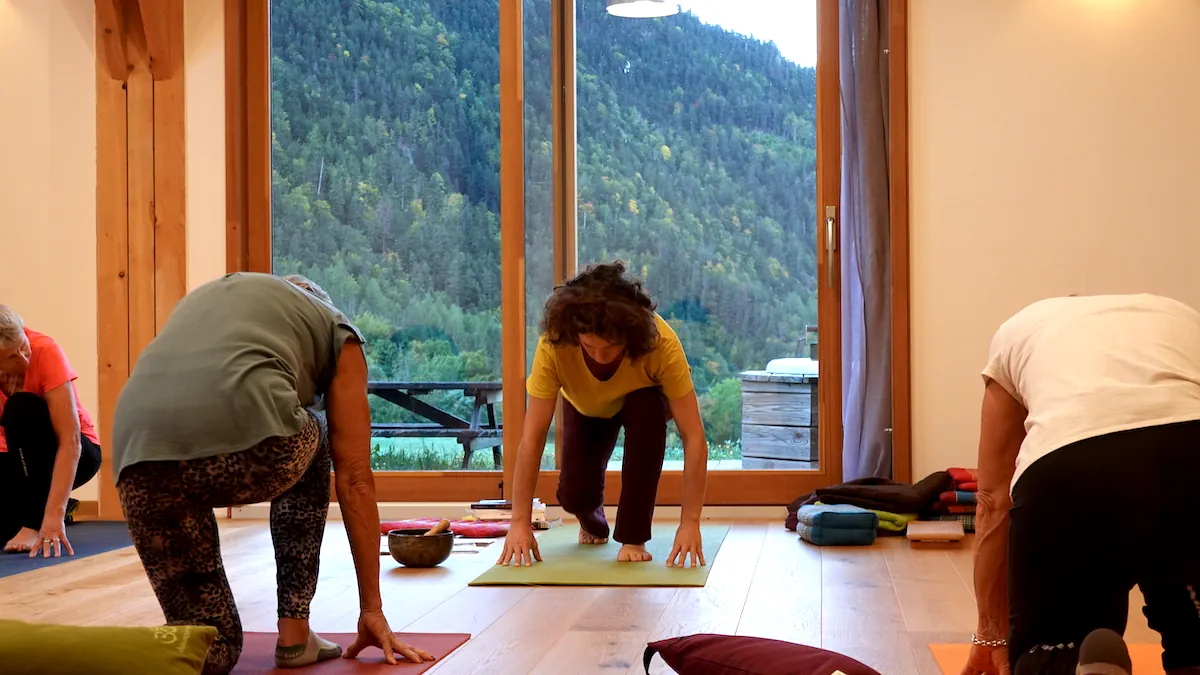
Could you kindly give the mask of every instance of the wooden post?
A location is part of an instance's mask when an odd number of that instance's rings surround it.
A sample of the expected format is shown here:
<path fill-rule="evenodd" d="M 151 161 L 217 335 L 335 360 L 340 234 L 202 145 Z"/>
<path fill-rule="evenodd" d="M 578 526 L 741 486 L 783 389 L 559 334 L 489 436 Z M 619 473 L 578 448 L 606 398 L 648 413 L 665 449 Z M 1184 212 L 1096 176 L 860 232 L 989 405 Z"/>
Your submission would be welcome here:
<path fill-rule="evenodd" d="M 512 498 L 512 476 L 523 425 L 525 408 L 525 243 L 524 210 L 524 132 L 522 19 L 522 0 L 500 0 L 499 7 L 500 65 L 501 259 L 502 371 L 504 408 L 503 431 L 504 468 L 503 475 L 505 497 Z"/>
<path fill-rule="evenodd" d="M 184 74 L 183 62 L 183 0 L 95 0 L 97 23 L 97 90 L 97 286 L 99 381 L 99 427 L 103 448 L 111 448 L 113 419 L 117 398 L 142 349 L 152 340 L 186 290 Z M 120 519 L 122 515 L 110 462 L 105 460 L 100 469 L 99 516 L 103 519 Z"/>

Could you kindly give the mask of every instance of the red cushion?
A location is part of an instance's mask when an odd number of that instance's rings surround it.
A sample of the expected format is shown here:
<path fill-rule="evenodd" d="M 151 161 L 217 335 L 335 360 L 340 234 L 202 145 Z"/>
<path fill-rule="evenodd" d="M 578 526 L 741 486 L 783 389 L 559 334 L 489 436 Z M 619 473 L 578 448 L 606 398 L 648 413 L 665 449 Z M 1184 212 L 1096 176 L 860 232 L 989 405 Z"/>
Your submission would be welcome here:
<path fill-rule="evenodd" d="M 680 675 L 832 675 L 836 670 L 848 675 L 880 675 L 878 672 L 851 658 L 818 648 L 775 640 L 754 637 L 700 634 L 663 640 L 648 644 L 643 660 L 648 673 L 650 661 L 657 652 L 668 665 Z"/>

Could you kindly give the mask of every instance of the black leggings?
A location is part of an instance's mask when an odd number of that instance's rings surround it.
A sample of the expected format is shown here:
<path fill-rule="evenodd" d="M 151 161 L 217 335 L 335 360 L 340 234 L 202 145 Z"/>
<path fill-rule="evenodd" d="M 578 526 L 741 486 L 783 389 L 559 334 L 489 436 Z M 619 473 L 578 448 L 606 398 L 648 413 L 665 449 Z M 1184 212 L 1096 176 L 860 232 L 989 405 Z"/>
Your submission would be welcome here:
<path fill-rule="evenodd" d="M 1108 628 L 1122 634 L 1126 628 L 1129 594 L 1136 584 L 1146 599 L 1145 613 L 1150 627 L 1162 635 L 1164 670 L 1200 666 L 1200 541 L 1193 520 L 1200 511 L 1200 422 L 1188 422 L 1114 433 L 1074 443 L 1037 460 L 1019 479 L 1013 491 L 1009 553 L 1010 657 L 1016 674 L 1074 674 L 1080 641 L 1095 628 Z"/>
<path fill-rule="evenodd" d="M 9 398 L 0 417 L 0 425 L 4 430 L 8 451 L 0 454 L 0 547 L 23 527 L 37 530 L 41 527 L 51 486 L 52 475 L 59 444 L 52 422 L 48 405 L 43 398 L 29 392 L 19 392 Z M 81 436 L 81 452 L 72 488 L 77 488 L 91 480 L 97 474 L 101 461 L 100 447 L 86 437 Z"/>

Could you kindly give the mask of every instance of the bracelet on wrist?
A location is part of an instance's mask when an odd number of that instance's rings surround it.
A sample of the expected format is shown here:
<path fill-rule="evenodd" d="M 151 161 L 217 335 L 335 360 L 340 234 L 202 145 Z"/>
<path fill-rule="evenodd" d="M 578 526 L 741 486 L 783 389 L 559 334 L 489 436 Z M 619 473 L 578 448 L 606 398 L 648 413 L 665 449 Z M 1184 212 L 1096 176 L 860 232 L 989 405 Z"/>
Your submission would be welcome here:
<path fill-rule="evenodd" d="M 973 633 L 972 636 L 972 644 L 974 645 L 992 648 L 1005 647 L 1008 643 L 1006 639 L 984 639 Z"/>

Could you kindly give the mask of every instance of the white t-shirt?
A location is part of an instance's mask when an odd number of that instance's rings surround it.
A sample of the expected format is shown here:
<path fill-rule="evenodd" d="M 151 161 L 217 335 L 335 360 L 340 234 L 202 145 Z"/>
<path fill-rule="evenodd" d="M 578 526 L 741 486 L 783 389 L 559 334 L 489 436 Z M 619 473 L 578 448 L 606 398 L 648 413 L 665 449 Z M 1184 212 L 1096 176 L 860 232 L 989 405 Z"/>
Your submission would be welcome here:
<path fill-rule="evenodd" d="M 997 382 L 1028 410 L 1025 439 L 1019 451 L 1012 487 L 1034 461 L 1074 442 L 1119 431 L 1200 419 L 1200 313 L 1181 302 L 1160 296 L 1141 294 L 1053 298 L 1031 304 L 1003 323 L 994 336 L 983 377 Z"/>

